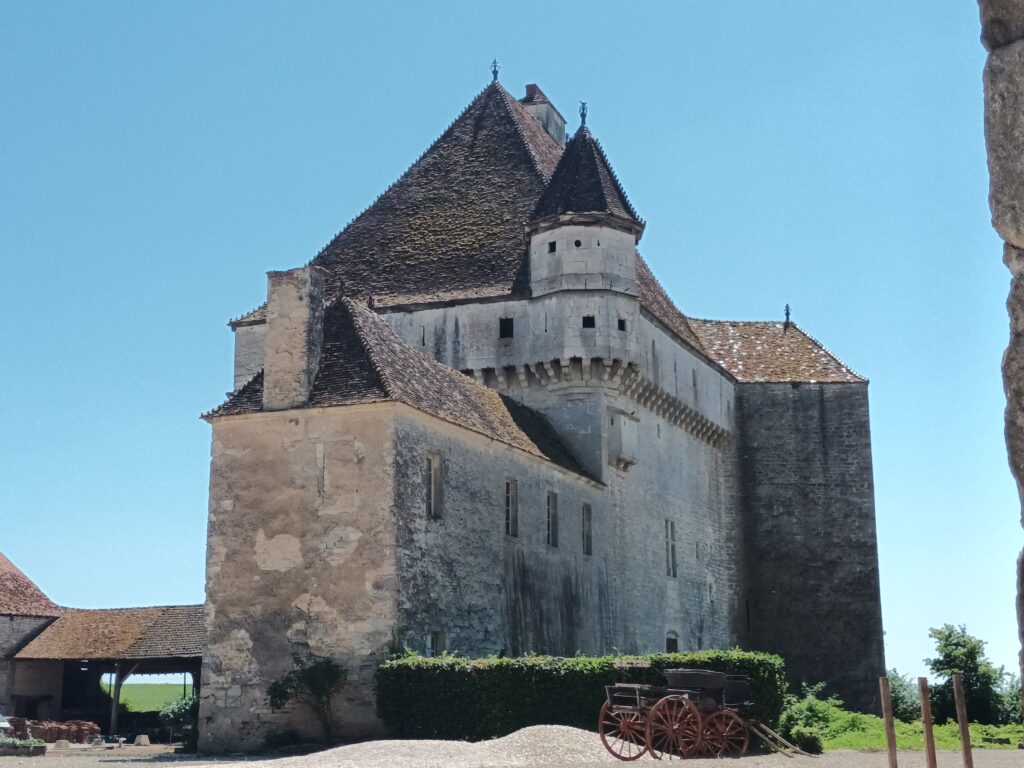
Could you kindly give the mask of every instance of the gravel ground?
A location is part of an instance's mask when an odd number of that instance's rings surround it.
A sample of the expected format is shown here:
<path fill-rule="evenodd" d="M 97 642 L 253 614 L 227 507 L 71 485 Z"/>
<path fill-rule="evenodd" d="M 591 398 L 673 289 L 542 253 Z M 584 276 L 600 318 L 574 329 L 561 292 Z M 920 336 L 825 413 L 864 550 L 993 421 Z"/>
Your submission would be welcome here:
<path fill-rule="evenodd" d="M 205 765 L 227 768 L 233 765 L 266 768 L 446 768 L 556 768 L 560 766 L 624 766 L 605 751 L 596 733 L 560 726 L 534 726 L 493 741 L 474 743 L 443 741 L 376 741 L 340 747 L 304 756 L 273 759 L 228 757 L 217 759 L 191 757 L 169 754 L 159 747 L 110 750 L 87 750 L 51 751 L 43 758 L 0 757 L 0 768 L 125 768 L 126 763 L 135 764 L 137 768 L 153 765 L 177 763 L 183 768 L 196 768 Z M 881 752 L 834 751 L 817 758 L 764 755 L 744 757 L 736 764 L 742 768 L 786 766 L 792 768 L 887 768 L 887 756 Z M 1024 768 L 1024 752 L 1016 750 L 976 750 L 974 756 L 975 768 Z M 925 768 L 925 753 L 906 751 L 898 755 L 901 768 Z M 958 768 L 962 763 L 959 752 L 939 752 L 938 768 Z M 689 760 L 686 768 L 706 768 L 723 765 L 720 760 Z M 654 760 L 646 756 L 634 764 L 651 764 Z"/>

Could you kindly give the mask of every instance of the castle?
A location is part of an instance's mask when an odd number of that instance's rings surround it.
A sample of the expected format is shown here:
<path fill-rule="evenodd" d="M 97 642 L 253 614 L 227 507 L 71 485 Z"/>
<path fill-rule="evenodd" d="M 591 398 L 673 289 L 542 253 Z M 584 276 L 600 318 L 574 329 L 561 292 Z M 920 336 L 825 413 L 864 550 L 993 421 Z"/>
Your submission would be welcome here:
<path fill-rule="evenodd" d="M 494 78 L 418 160 L 304 267 L 269 274 L 266 304 L 230 323 L 235 335 L 234 392 L 205 417 L 212 429 L 201 750 L 220 751 L 258 747 L 271 731 L 303 726 L 300 718 L 268 708 L 266 686 L 292 667 L 294 654 L 337 657 L 349 671 L 336 711 L 344 734 L 374 734 L 373 672 L 390 648 L 406 646 L 426 654 L 634 653 L 738 646 L 780 652 L 794 681 L 827 681 L 853 708 L 872 709 L 884 667 L 866 382 L 793 322 L 715 322 L 688 317 L 674 305 L 636 249 L 645 228 L 586 122 L 568 139 L 564 118 L 535 84 L 518 100 Z"/>

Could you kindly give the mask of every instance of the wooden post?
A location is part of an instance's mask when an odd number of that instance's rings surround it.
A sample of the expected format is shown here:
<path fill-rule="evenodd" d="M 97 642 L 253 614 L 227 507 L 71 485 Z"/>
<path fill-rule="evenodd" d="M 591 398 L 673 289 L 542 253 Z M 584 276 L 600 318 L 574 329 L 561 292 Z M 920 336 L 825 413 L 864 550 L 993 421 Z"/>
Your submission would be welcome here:
<path fill-rule="evenodd" d="M 973 768 L 973 759 L 963 682 L 960 674 L 953 674 L 952 679 L 956 706 L 957 720 L 959 725 L 964 768 Z"/>
<path fill-rule="evenodd" d="M 930 703 L 930 693 L 927 678 L 919 676 L 918 681 L 924 736 L 924 744 L 927 761 L 927 768 L 937 768 L 937 762 L 933 730 L 933 724 Z"/>
<path fill-rule="evenodd" d="M 893 712 L 892 707 L 890 682 L 888 678 L 884 676 L 879 678 L 882 708 L 885 726 L 888 750 L 888 760 L 889 768 L 898 768 L 897 761 L 896 741 Z"/>
<path fill-rule="evenodd" d="M 109 730 L 109 735 L 114 736 L 117 730 L 119 699 L 122 682 L 120 661 L 115 664 L 110 694 L 112 699 Z"/>

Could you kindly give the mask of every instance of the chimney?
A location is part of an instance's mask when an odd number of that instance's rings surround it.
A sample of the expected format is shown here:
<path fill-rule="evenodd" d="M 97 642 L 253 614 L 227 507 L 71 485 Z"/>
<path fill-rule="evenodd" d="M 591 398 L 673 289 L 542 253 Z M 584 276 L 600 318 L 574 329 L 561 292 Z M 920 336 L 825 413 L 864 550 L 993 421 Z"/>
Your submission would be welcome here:
<path fill-rule="evenodd" d="M 318 369 L 323 338 L 324 284 L 324 269 L 309 265 L 302 268 L 278 272 L 268 272 L 267 322 L 264 343 L 264 384 L 263 409 L 267 411 L 283 410 L 306 405 Z"/>
<path fill-rule="evenodd" d="M 526 96 L 520 101 L 530 113 L 558 143 L 561 146 L 565 147 L 565 120 L 550 102 L 537 84 L 527 84 L 526 89 Z"/>

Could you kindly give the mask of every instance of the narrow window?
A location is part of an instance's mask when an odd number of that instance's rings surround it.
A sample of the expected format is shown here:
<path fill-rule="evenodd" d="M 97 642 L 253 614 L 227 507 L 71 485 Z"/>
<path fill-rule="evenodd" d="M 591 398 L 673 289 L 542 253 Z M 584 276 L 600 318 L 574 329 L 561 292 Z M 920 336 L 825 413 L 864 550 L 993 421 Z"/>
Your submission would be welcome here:
<path fill-rule="evenodd" d="M 558 547 L 558 500 L 557 493 L 549 491 L 547 495 L 547 544 L 553 547 Z"/>
<path fill-rule="evenodd" d="M 444 632 L 440 630 L 433 630 L 426 634 L 425 651 L 426 657 L 433 657 L 442 655 L 446 649 Z"/>
<path fill-rule="evenodd" d="M 676 578 L 677 574 L 676 534 L 674 520 L 665 520 L 665 554 L 666 574 L 671 577 Z"/>
<path fill-rule="evenodd" d="M 583 555 L 591 555 L 593 551 L 592 514 L 592 507 L 588 504 L 583 504 L 582 509 L 582 533 Z"/>
<path fill-rule="evenodd" d="M 499 338 L 513 338 L 514 334 L 514 318 L 499 318 Z"/>
<path fill-rule="evenodd" d="M 621 333 L 626 331 L 626 320 L 623 318 L 618 318 L 618 329 Z"/>
<path fill-rule="evenodd" d="M 595 317 L 592 315 L 587 315 L 582 317 L 582 328 L 595 328 Z"/>
<path fill-rule="evenodd" d="M 424 477 L 425 497 L 426 516 L 431 519 L 441 519 L 441 458 L 439 454 L 432 453 L 427 455 Z"/>
<path fill-rule="evenodd" d="M 551 240 L 548 244 L 548 253 L 554 253 L 556 250 L 556 242 Z"/>
<path fill-rule="evenodd" d="M 508 537 L 518 537 L 518 495 L 517 480 L 513 479 L 506 479 L 505 484 L 505 532 Z"/>
<path fill-rule="evenodd" d="M 666 653 L 677 653 L 679 649 L 678 638 L 674 633 L 669 633 L 666 638 Z"/>

